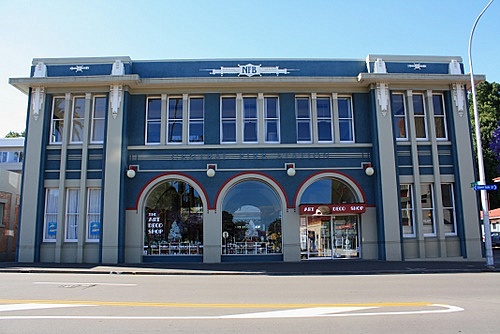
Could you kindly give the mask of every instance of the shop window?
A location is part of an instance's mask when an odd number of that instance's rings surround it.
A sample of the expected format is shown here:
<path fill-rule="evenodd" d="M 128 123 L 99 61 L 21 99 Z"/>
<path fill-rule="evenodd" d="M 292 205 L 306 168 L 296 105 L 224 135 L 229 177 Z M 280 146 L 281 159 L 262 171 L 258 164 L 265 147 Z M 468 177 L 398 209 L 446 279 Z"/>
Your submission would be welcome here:
<path fill-rule="evenodd" d="M 400 192 L 401 214 L 403 234 L 404 237 L 414 237 L 415 235 L 414 213 L 413 196 L 413 188 L 411 184 L 400 184 Z"/>
<path fill-rule="evenodd" d="M 199 255 L 203 254 L 203 206 L 201 198 L 197 191 L 187 183 L 180 181 L 169 181 L 161 184 L 154 188 L 147 200 L 145 209 L 144 240 L 144 255 L 161 255 L 165 256 L 182 255 Z"/>
<path fill-rule="evenodd" d="M 234 186 L 226 195 L 222 207 L 222 255 L 261 255 L 282 253 L 281 205 L 281 201 L 275 191 L 265 184 L 259 181 L 244 181 Z"/>
<path fill-rule="evenodd" d="M 78 231 L 79 209 L 79 197 L 80 193 L 79 189 L 67 189 L 66 202 L 65 228 L 65 241 L 78 241 Z"/>
<path fill-rule="evenodd" d="M 432 188 L 432 184 L 423 184 L 420 186 L 421 194 L 421 206 L 422 210 L 421 213 L 423 228 L 423 232 L 425 236 L 434 236 L 436 232 L 435 229 L 434 205 L 434 201 Z"/>
<path fill-rule="evenodd" d="M 45 201 L 44 220 L 44 236 L 43 238 L 45 242 L 55 242 L 58 225 L 58 206 L 59 190 L 56 188 L 47 188 L 46 191 Z"/>
<path fill-rule="evenodd" d="M 358 202 L 355 194 L 352 190 L 350 186 L 337 179 L 326 178 L 317 181 L 310 185 L 304 192 L 301 198 L 301 204 L 333 204 L 356 203 Z"/>
<path fill-rule="evenodd" d="M 97 242 L 100 240 L 101 228 L 101 188 L 89 188 L 87 195 L 87 213 L 86 217 L 87 235 L 87 241 L 92 242 Z"/>
<path fill-rule="evenodd" d="M 443 215 L 444 231 L 446 235 L 457 235 L 456 224 L 454 203 L 454 195 L 453 184 L 441 184 L 441 190 L 443 210 Z"/>

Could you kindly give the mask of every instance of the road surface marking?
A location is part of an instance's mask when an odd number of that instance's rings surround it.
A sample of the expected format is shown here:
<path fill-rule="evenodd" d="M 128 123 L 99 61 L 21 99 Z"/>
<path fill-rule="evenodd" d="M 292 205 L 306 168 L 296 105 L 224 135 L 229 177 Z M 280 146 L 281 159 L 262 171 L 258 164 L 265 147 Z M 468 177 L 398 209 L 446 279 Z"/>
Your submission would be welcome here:
<path fill-rule="evenodd" d="M 401 303 L 383 303 L 360 306 L 326 306 L 310 307 L 273 311 L 223 315 L 199 316 L 112 316 L 93 315 L 83 316 L 46 315 L 42 316 L 30 315 L 26 315 L 0 316 L 0 320 L 53 319 L 78 319 L 101 320 L 192 320 L 215 319 L 262 319 L 326 317 L 378 316 L 410 315 L 460 312 L 465 309 L 456 306 L 441 304 Z M 0 311 L 22 311 L 42 309 L 87 306 L 132 306 L 127 303 L 109 302 L 83 303 L 50 303 L 47 301 L 43 303 L 29 302 L 13 304 L 0 305 Z M 419 309 L 408 311 L 383 311 L 384 307 L 394 306 L 403 307 L 414 307 L 418 304 Z M 262 307 L 270 307 L 274 304 L 262 304 Z M 374 312 L 361 312 L 359 311 L 374 310 Z M 155 303 L 148 303 L 150 307 Z M 0 300 L 0 304 L 6 300 Z M 380 310 L 375 313 L 375 309 Z M 242 308 L 246 305 L 241 304 Z"/>
<path fill-rule="evenodd" d="M 96 285 L 103 286 L 137 286 L 137 284 L 132 284 L 122 283 L 124 284 L 118 283 L 108 283 L 88 282 L 32 282 L 32 284 L 39 285 L 50 285 L 71 286 L 98 286 Z"/>

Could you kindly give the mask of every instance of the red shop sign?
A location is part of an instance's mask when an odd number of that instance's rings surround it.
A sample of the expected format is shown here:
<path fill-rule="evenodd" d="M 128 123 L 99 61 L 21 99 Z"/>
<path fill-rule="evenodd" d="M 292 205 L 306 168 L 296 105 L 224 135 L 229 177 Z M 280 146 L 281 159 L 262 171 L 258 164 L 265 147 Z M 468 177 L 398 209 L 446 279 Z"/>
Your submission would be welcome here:
<path fill-rule="evenodd" d="M 363 203 L 352 203 L 350 204 L 304 204 L 299 206 L 300 214 L 311 215 L 319 215 L 354 214 L 358 214 L 366 212 L 366 205 Z"/>

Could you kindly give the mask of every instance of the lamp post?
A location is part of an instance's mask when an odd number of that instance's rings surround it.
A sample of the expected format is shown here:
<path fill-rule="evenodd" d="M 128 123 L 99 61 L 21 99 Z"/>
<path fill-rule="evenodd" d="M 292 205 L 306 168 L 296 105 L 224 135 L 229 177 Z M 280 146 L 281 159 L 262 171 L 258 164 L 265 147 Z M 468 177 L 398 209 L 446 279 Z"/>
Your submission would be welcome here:
<path fill-rule="evenodd" d="M 475 129 L 477 152 L 479 175 L 479 185 L 485 185 L 485 178 L 484 163 L 481 138 L 479 117 L 473 71 L 471 51 L 472 43 L 472 39 L 476 25 L 483 14 L 494 0 L 490 0 L 483 10 L 479 14 L 474 23 L 470 35 L 468 49 L 469 66 L 470 70 L 471 90 L 473 99 L 473 103 L 475 124 Z M 494 260 L 491 239 L 491 233 L 489 217 L 489 208 L 487 194 L 487 190 L 480 190 L 481 203 L 483 214 L 483 220 L 485 244 L 486 258 L 486 266 L 490 267 L 494 267 Z"/>

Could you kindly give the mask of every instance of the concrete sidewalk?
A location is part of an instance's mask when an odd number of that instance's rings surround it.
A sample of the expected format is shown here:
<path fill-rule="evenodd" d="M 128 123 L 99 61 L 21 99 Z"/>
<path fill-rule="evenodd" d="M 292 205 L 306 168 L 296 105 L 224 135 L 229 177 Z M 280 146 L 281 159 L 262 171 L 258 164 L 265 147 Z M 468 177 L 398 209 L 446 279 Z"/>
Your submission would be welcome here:
<path fill-rule="evenodd" d="M 497 268 L 488 268 L 485 262 L 448 261 L 403 261 L 393 262 L 353 259 L 344 260 L 322 260 L 295 262 L 275 262 L 257 263 L 253 262 L 237 263 L 218 263 L 214 264 L 200 263 L 161 263 L 139 264 L 102 265 L 80 264 L 66 264 L 0 263 L 0 273 L 67 273 L 90 274 L 117 274 L 140 275 L 360 275 L 438 273 L 467 273 L 490 272 L 500 272 L 500 263 Z"/>

